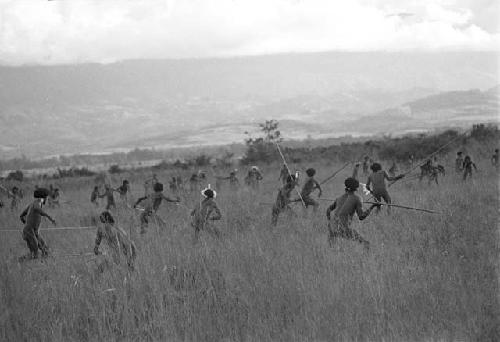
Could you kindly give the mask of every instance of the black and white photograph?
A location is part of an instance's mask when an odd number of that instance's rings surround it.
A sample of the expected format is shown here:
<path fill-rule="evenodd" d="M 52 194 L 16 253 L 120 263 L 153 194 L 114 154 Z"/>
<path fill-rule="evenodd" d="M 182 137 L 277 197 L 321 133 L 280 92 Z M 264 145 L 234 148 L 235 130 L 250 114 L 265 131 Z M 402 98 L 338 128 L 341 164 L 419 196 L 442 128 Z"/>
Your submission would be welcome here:
<path fill-rule="evenodd" d="M 77 341 L 214 341 L 491 342 L 500 341 L 500 0 L 0 0 L 0 341 L 72 342 Z"/>

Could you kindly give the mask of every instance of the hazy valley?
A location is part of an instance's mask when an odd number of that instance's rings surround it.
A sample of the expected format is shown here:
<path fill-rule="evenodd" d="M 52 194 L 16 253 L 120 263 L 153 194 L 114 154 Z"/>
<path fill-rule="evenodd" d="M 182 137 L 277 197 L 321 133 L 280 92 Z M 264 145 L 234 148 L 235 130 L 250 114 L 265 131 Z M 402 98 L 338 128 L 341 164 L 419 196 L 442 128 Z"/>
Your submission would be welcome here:
<path fill-rule="evenodd" d="M 226 144 L 244 140 L 246 130 L 251 134 L 256 131 L 256 124 L 267 119 L 278 119 L 285 138 L 318 138 L 347 135 L 396 134 L 446 127 L 463 127 L 478 122 L 498 121 L 499 98 L 497 54 L 488 52 L 466 53 L 333 53 L 295 54 L 225 59 L 127 61 L 108 65 L 88 64 L 68 66 L 0 67 L 0 158 L 24 155 L 34 157 L 56 154 L 113 151 L 138 147 L 164 147 Z"/>

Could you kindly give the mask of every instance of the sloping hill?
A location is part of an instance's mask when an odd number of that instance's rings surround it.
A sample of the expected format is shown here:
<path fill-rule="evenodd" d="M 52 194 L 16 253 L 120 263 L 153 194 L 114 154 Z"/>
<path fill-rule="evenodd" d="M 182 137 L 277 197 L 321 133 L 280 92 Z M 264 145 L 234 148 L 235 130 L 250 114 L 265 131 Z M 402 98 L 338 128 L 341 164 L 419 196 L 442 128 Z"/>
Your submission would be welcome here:
<path fill-rule="evenodd" d="M 106 65 L 94 64 L 36 67 L 0 67 L 0 157 L 23 153 L 28 156 L 64 153 L 93 152 L 145 143 L 162 144 L 162 140 L 168 140 L 168 145 L 184 141 L 200 144 L 215 144 L 223 133 L 227 139 L 242 139 L 236 132 L 240 129 L 269 118 L 289 121 L 289 135 L 309 133 L 313 135 L 329 131 L 333 134 L 366 131 L 364 119 L 354 126 L 358 118 L 390 108 L 397 108 L 395 116 L 401 116 L 400 103 L 406 103 L 411 109 L 409 116 L 418 121 L 434 110 L 449 111 L 449 107 L 461 101 L 473 101 L 460 106 L 469 113 L 475 108 L 477 117 L 486 112 L 490 116 L 493 104 L 478 105 L 489 100 L 489 94 L 478 91 L 467 92 L 466 100 L 459 94 L 448 94 L 446 99 L 427 97 L 440 91 L 475 88 L 486 89 L 497 81 L 497 54 L 492 52 L 400 53 L 333 53 L 294 54 L 224 59 L 128 61 Z M 374 124 L 382 129 L 394 128 L 380 115 Z M 215 133 L 200 138 L 201 130 L 207 127 Z M 212 127 L 227 127 L 224 132 Z"/>
<path fill-rule="evenodd" d="M 464 91 L 453 91 L 440 93 L 405 103 L 400 106 L 392 108 L 354 120 L 345 126 L 354 125 L 359 132 L 384 133 L 398 133 L 419 130 L 426 130 L 443 127 L 465 127 L 475 123 L 488 122 L 499 122 L 500 116 L 500 96 L 498 91 L 499 87 L 497 86 L 484 91 L 475 89 Z"/>

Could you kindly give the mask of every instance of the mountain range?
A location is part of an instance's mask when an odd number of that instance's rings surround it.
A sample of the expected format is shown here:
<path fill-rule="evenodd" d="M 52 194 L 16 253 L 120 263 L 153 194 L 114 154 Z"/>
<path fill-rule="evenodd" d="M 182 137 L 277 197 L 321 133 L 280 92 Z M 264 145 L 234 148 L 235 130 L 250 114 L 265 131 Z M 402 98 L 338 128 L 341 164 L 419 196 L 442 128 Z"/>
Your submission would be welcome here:
<path fill-rule="evenodd" d="M 167 60 L 138 60 L 107 64 L 86 64 L 51 66 L 0 67 L 0 159 L 24 154 L 29 157 L 74 153 L 94 153 L 139 147 L 156 147 L 191 146 L 240 142 L 247 136 L 243 133 L 257 134 L 257 124 L 267 119 L 278 119 L 285 138 L 325 137 L 349 134 L 358 135 L 403 133 L 445 127 L 466 126 L 472 123 L 497 121 L 499 105 L 498 68 L 498 54 L 494 52 L 367 52 L 361 53 L 332 52 L 328 53 L 290 54 L 220 59 Z"/>

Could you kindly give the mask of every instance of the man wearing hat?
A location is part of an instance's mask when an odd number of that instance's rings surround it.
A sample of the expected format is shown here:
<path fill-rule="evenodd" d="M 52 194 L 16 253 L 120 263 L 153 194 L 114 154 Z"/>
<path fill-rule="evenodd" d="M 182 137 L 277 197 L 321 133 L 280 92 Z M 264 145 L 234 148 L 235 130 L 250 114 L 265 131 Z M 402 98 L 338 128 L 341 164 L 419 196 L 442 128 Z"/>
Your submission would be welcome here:
<path fill-rule="evenodd" d="M 48 255 L 48 246 L 39 234 L 39 228 L 42 216 L 47 217 L 55 226 L 56 221 L 41 209 L 49 196 L 49 191 L 44 188 L 39 188 L 34 191 L 34 196 L 35 200 L 21 213 L 20 218 L 24 225 L 23 232 L 23 238 L 26 242 L 30 252 L 29 258 L 34 259 L 38 258 L 38 250 L 40 249 L 43 257 Z"/>
<path fill-rule="evenodd" d="M 370 213 L 374 207 L 379 207 L 380 205 L 375 204 L 365 211 L 362 210 L 362 203 L 360 197 L 355 194 L 355 193 L 359 187 L 359 181 L 351 177 L 345 180 L 345 194 L 336 199 L 333 204 L 329 206 L 326 213 L 328 220 L 329 236 L 328 240 L 332 247 L 337 238 L 343 238 L 353 240 L 363 244 L 367 249 L 369 246 L 369 242 L 362 237 L 358 232 L 350 227 L 355 212 L 358 216 L 359 220 L 364 220 Z M 331 217 L 331 212 L 335 209 L 333 220 Z"/>
<path fill-rule="evenodd" d="M 215 201 L 216 191 L 212 190 L 209 184 L 208 188 L 204 189 L 201 193 L 204 198 L 191 212 L 191 215 L 193 218 L 191 225 L 195 230 L 195 242 L 198 240 L 199 234 L 203 229 L 213 234 L 217 237 L 219 237 L 220 233 L 217 228 L 213 225 L 208 223 L 211 221 L 215 221 L 220 220 L 222 216 L 220 211 Z"/>

